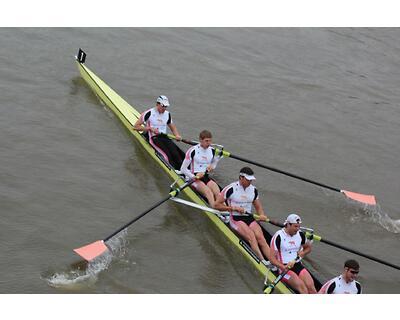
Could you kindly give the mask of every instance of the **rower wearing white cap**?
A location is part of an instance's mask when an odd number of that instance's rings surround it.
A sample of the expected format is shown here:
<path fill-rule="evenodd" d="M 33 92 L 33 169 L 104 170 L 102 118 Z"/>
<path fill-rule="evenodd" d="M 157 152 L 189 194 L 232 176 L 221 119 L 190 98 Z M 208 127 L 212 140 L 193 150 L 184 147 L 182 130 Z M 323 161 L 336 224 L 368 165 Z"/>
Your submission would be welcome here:
<path fill-rule="evenodd" d="M 258 215 L 260 216 L 259 220 L 266 221 L 267 217 L 264 212 L 258 193 L 257 188 L 251 183 L 256 179 L 253 171 L 250 167 L 245 167 L 240 170 L 239 176 L 239 180 L 230 184 L 224 188 L 218 196 L 215 204 L 215 208 L 222 211 L 226 211 L 227 210 L 231 212 L 229 223 L 232 228 L 249 243 L 251 247 L 258 257 L 264 264 L 269 265 L 266 259 L 269 259 L 270 253 L 270 249 L 260 226 L 251 215 L 245 215 L 252 212 L 252 206 L 254 206 Z M 233 215 L 235 213 L 243 214 L 243 216 Z"/>
<path fill-rule="evenodd" d="M 147 133 L 149 142 L 164 158 L 168 162 L 176 169 L 179 169 L 182 163 L 185 154 L 167 137 L 167 127 L 169 127 L 171 131 L 175 136 L 177 140 L 181 140 L 181 137 L 175 125 L 172 120 L 171 115 L 166 109 L 170 106 L 168 98 L 164 95 L 160 95 L 156 100 L 156 106 L 143 112 L 135 124 L 134 129 L 138 131 L 143 131 Z"/>
<path fill-rule="evenodd" d="M 302 265 L 301 261 L 297 262 L 295 261 L 297 257 L 302 258 L 311 252 L 311 243 L 306 238 L 305 234 L 300 229 L 301 219 L 298 215 L 293 213 L 288 216 L 284 223 L 284 228 L 277 231 L 271 240 L 271 254 L 270 259 L 271 263 L 278 267 L 282 273 L 285 270 L 290 269 L 282 280 L 301 293 L 316 293 L 314 282 L 308 270 Z"/>

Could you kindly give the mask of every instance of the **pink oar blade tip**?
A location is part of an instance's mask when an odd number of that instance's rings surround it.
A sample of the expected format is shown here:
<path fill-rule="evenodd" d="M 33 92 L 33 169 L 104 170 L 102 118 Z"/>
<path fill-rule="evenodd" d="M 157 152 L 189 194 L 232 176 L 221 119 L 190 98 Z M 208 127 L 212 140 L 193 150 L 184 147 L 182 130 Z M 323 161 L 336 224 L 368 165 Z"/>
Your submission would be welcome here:
<path fill-rule="evenodd" d="M 108 250 L 107 246 L 105 245 L 103 240 L 100 240 L 87 245 L 73 250 L 75 252 L 83 258 L 88 261 L 90 261 L 104 253 L 104 252 Z"/>
<path fill-rule="evenodd" d="M 376 200 L 374 195 L 368 195 L 352 192 L 344 190 L 341 190 L 347 197 L 356 201 L 370 205 L 376 205 Z"/>

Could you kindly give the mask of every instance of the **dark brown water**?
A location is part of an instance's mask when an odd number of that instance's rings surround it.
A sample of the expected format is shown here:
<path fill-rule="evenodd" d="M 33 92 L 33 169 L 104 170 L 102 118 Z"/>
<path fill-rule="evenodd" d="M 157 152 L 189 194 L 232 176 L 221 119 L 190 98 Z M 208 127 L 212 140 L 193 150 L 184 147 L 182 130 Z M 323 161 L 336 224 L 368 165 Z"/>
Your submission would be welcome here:
<path fill-rule="evenodd" d="M 1 224 L 0 243 L 1 293 L 260 293 L 262 279 L 201 213 L 168 202 L 135 224 L 120 239 L 123 248 L 110 260 L 109 256 L 84 272 L 72 272 L 69 266 L 78 260 L 72 249 L 106 236 L 163 197 L 168 192 L 170 180 L 132 139 L 112 113 L 100 104 L 80 78 L 73 57 L 80 46 L 88 53 L 87 65 L 140 111 L 153 105 L 156 95 L 165 94 L 170 98 L 173 118 L 184 137 L 195 139 L 199 131 L 206 128 L 213 132 L 215 141 L 233 153 L 336 187 L 377 196 L 379 207 L 373 210 L 348 201 L 340 194 L 255 167 L 261 198 L 268 215 L 283 220 L 288 213 L 295 211 L 302 216 L 304 224 L 328 239 L 399 265 L 400 261 L 399 161 L 400 103 L 399 79 L 400 75 L 400 29 L 138 29 L 1 29 L 0 34 L 0 151 L 0 182 Z M 400 293 L 399 271 L 316 242 L 310 260 L 325 281 L 340 273 L 344 259 L 357 258 L 361 265 L 360 281 L 366 293 Z M 217 176 L 222 185 L 233 181 L 243 163 L 226 158 L 219 164 Z"/>

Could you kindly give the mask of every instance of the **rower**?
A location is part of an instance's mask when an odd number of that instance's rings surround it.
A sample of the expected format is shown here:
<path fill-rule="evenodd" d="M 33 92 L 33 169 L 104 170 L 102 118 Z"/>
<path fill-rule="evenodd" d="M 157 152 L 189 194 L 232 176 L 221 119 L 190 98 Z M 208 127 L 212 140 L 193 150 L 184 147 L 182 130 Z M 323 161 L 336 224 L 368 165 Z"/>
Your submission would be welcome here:
<path fill-rule="evenodd" d="M 271 263 L 278 267 L 282 273 L 285 270 L 290 269 L 281 281 L 288 283 L 289 285 L 300 293 L 316 293 L 314 282 L 308 270 L 302 265 L 301 261 L 297 262 L 295 261 L 297 257 L 303 258 L 311 252 L 311 243 L 306 238 L 304 232 L 300 230 L 301 218 L 296 214 L 290 214 L 284 222 L 284 228 L 283 228 L 275 233 L 271 240 L 271 252 L 270 259 Z"/>
<path fill-rule="evenodd" d="M 200 131 L 199 138 L 200 142 L 187 150 L 185 157 L 180 170 L 188 179 L 198 179 L 192 185 L 196 190 L 206 198 L 210 206 L 214 208 L 215 198 L 219 195 L 220 189 L 216 182 L 206 174 L 206 172 L 211 172 L 216 168 L 217 164 L 221 157 L 216 154 L 216 149 L 211 147 L 212 141 L 212 136 L 211 132 L 207 130 Z"/>
<path fill-rule="evenodd" d="M 177 147 L 166 135 L 168 126 L 178 141 L 182 139 L 175 125 L 172 120 L 170 112 L 166 110 L 170 105 L 168 98 L 164 95 L 161 95 L 157 98 L 155 107 L 149 109 L 143 112 L 134 125 L 134 130 L 147 132 L 147 137 L 149 142 L 160 155 L 176 169 L 179 169 L 182 163 L 184 156 L 184 152 Z"/>
<path fill-rule="evenodd" d="M 359 263 L 355 260 L 350 259 L 345 262 L 344 267 L 342 274 L 326 282 L 322 287 L 318 293 L 325 294 L 361 294 L 362 292 L 361 284 L 356 280 L 359 272 Z"/>
<path fill-rule="evenodd" d="M 253 170 L 248 167 L 244 167 L 240 170 L 238 181 L 233 182 L 224 188 L 218 196 L 215 204 L 215 208 L 222 211 L 230 211 L 230 216 L 229 221 L 230 227 L 249 243 L 252 249 L 258 257 L 266 266 L 271 265 L 268 261 L 270 256 L 270 249 L 260 226 L 250 214 L 253 206 L 259 216 L 258 220 L 267 221 L 267 217 L 264 212 L 258 193 L 257 188 L 252 183 L 255 179 Z M 235 213 L 243 214 L 243 216 L 233 215 Z"/>

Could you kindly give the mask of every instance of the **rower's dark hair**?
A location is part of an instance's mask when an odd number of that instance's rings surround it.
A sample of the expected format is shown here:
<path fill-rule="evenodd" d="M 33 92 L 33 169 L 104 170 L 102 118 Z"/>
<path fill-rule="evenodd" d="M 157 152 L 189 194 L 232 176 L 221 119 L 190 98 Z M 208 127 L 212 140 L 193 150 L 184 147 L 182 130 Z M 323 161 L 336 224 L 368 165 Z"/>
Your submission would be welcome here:
<path fill-rule="evenodd" d="M 207 130 L 202 130 L 204 131 L 201 131 L 199 135 L 199 139 L 202 140 L 208 138 L 212 138 L 212 136 L 211 132 Z"/>
<path fill-rule="evenodd" d="M 350 259 L 346 261 L 345 262 L 344 267 L 350 268 L 355 270 L 359 270 L 359 264 L 356 260 Z"/>
<path fill-rule="evenodd" d="M 240 173 L 243 173 L 249 175 L 254 175 L 254 174 L 253 170 L 249 167 L 243 167 L 240 171 Z"/>

